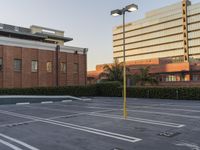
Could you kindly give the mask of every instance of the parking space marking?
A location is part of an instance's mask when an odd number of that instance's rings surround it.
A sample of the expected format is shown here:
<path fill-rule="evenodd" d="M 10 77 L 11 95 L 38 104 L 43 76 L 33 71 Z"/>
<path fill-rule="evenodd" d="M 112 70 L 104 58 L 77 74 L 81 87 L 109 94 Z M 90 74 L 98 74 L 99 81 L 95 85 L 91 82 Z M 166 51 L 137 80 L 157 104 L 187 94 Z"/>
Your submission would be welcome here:
<path fill-rule="evenodd" d="M 27 106 L 24 106 L 30 108 L 45 110 L 54 111 L 60 112 L 71 113 L 82 114 L 93 113 L 98 112 L 96 113 L 100 112 L 104 112 L 113 111 L 113 110 L 108 109 L 104 108 L 106 109 L 102 109 L 98 111 L 94 111 L 90 112 L 86 111 L 79 111 L 75 110 L 77 111 L 69 110 L 58 109 L 52 108 L 41 107 L 33 106 L 29 106 L 31 105 Z M 55 106 L 58 104 L 54 104 Z M 74 115 L 76 114 L 71 114 Z"/>
<path fill-rule="evenodd" d="M 55 111 L 59 112 L 72 113 L 79 113 L 84 111 L 80 111 L 66 110 L 59 109 L 49 108 L 44 107 L 30 106 L 30 105 L 25 107 L 29 108 L 38 109 L 44 110 Z"/>
<path fill-rule="evenodd" d="M 18 122 L 7 124 L 0 125 L 0 128 L 5 127 L 10 127 L 18 125 L 26 124 L 31 123 L 36 121 L 34 120 L 30 121 Z"/>
<path fill-rule="evenodd" d="M 158 105 L 154 104 L 157 106 L 162 106 L 173 107 L 177 107 L 190 108 L 200 108 L 200 104 L 199 106 L 195 105 L 194 106 L 185 104 L 186 105 L 182 105 L 170 104 L 156 104 Z"/>
<path fill-rule="evenodd" d="M 1 142 L 4 146 L 5 145 L 10 148 L 14 150 L 22 150 L 22 149 L 6 141 L 0 139 L 0 144 Z"/>
<path fill-rule="evenodd" d="M 108 108 L 104 107 L 105 108 L 101 107 L 100 107 L 93 106 L 95 107 L 91 106 L 75 105 L 73 104 L 67 105 L 68 104 L 65 105 L 57 103 L 53 105 L 56 106 L 63 106 L 66 107 L 66 106 L 70 107 L 68 106 L 72 107 L 70 106 L 74 107 L 83 108 L 96 109 L 107 109 L 118 110 L 120 109 L 115 109 L 107 107 Z"/>
<path fill-rule="evenodd" d="M 67 103 L 72 102 L 72 100 L 62 100 L 62 102 Z"/>
<path fill-rule="evenodd" d="M 161 121 L 153 120 L 141 118 L 131 117 L 129 117 L 125 120 L 131 121 L 143 123 L 157 125 L 165 126 L 169 127 L 180 128 L 184 127 L 186 125 L 174 123 L 169 122 L 165 122 Z M 103 117 L 117 119 L 124 120 L 124 118 L 118 115 L 110 115 L 99 113 L 89 113 L 91 114 L 87 114 L 92 116 Z"/>
<path fill-rule="evenodd" d="M 132 117 L 128 117 L 128 119 L 126 120 L 137 122 L 151 124 L 165 126 L 179 128 L 183 127 L 186 125 L 174 123 L 161 121 L 147 119 L 141 118 Z M 118 115 L 113 115 L 105 114 L 101 114 L 106 112 L 119 110 L 121 109 L 103 109 L 106 111 L 98 111 L 92 112 L 88 112 L 84 113 L 86 112 L 81 113 L 74 111 L 74 113 L 79 113 L 79 115 L 90 115 L 99 117 L 103 117 L 116 119 L 120 119 L 124 120 L 124 118 Z M 34 108 L 44 109 L 53 111 L 68 112 L 68 111 L 57 109 L 51 109 L 47 108 L 35 107 L 33 105 L 33 109 Z M 67 115 L 66 117 L 78 116 L 75 114 L 71 114 L 73 115 Z M 32 106 L 26 106 L 28 107 L 32 107 Z M 55 118 L 57 118 L 56 116 Z"/>
<path fill-rule="evenodd" d="M 32 146 L 28 144 L 18 140 L 14 138 L 8 136 L 1 133 L 0 132 L 0 136 L 11 141 L 16 143 L 27 148 L 31 150 L 39 150 L 39 149 Z M 18 150 L 17 148 L 16 150 Z M 21 150 L 20 148 L 19 150 Z"/>
<path fill-rule="evenodd" d="M 195 119 L 200 119 L 200 116 L 188 115 L 179 114 L 175 113 L 170 113 L 162 112 L 152 111 L 138 110 L 133 110 L 128 108 L 127 111 L 132 112 L 146 113 L 153 114 L 165 115 L 170 116 L 181 117 Z M 105 108 L 101 107 L 95 107 L 97 106 L 93 107 L 82 106 L 83 109 L 84 108 L 89 108 L 104 109 L 109 109 L 113 111 L 116 111 L 123 110 L 123 109 L 110 108 L 106 107 L 108 108 L 104 107 Z M 74 106 L 72 107 L 81 107 L 81 106 L 72 105 Z M 57 104 L 55 105 L 59 105 L 61 104 Z M 68 106 L 67 104 L 66 106 Z M 69 106 L 71 106 L 70 104 Z"/>
<path fill-rule="evenodd" d="M 52 101 L 45 101 L 41 102 L 41 104 L 49 104 L 54 102 Z"/>
<path fill-rule="evenodd" d="M 42 121 L 40 122 L 44 122 L 56 125 L 65 127 L 74 129 L 86 132 L 95 134 L 107 137 L 109 137 L 125 141 L 133 143 L 141 141 L 143 139 L 141 139 L 134 137 L 129 136 L 116 133 L 106 131 L 93 128 L 91 128 L 83 126 L 76 125 L 74 124 L 66 123 L 58 121 L 51 120 L 51 122 L 46 121 Z"/>
<path fill-rule="evenodd" d="M 179 109 L 175 108 L 171 108 L 159 107 L 160 108 L 156 107 L 152 107 L 148 106 L 150 107 L 146 107 L 145 108 L 149 109 L 147 108 L 151 109 L 160 110 L 166 110 L 179 111 L 189 112 L 200 113 L 200 110 L 196 110 L 186 109 L 181 109 L 177 108 Z M 128 107 L 131 108 L 135 108 L 133 107 Z M 144 108 L 144 107 L 143 107 L 143 108 Z"/>
<path fill-rule="evenodd" d="M 93 128 L 91 128 L 84 126 L 77 125 L 75 124 L 67 123 L 59 121 L 48 119 L 38 117 L 27 115 L 16 113 L 13 112 L 0 110 L 0 113 L 23 118 L 31 118 L 31 119 L 46 123 L 55 125 L 60 126 L 77 130 L 86 132 L 91 133 L 98 135 L 99 135 L 112 138 L 121 140 L 133 143 L 141 141 L 143 139 L 141 139 L 134 137 L 129 136 L 116 133 L 106 131 Z"/>
<path fill-rule="evenodd" d="M 46 118 L 43 119 L 55 119 L 64 118 L 73 117 L 85 115 L 92 113 L 102 113 L 109 112 L 112 110 L 106 110 L 102 111 L 98 111 L 88 112 L 84 112 L 78 113 L 80 112 L 75 113 L 74 111 L 74 114 L 59 116 L 52 117 Z M 0 129 L 2 127 L 17 126 L 15 125 L 25 124 L 37 122 L 40 122 L 37 120 L 33 119 L 32 121 L 28 121 L 13 123 L 0 125 Z"/>
<path fill-rule="evenodd" d="M 185 147 L 187 147 L 193 150 L 200 150 L 200 147 L 196 144 L 192 143 L 180 142 L 181 143 L 177 143 L 174 145 Z"/>
<path fill-rule="evenodd" d="M 31 103 L 27 102 L 25 103 L 16 103 L 16 105 L 27 105 Z"/>
<path fill-rule="evenodd" d="M 145 113 L 152 114 L 165 115 L 179 117 L 189 118 L 194 119 L 200 119 L 200 116 L 186 115 L 179 114 L 173 113 L 159 112 L 154 111 L 150 111 L 136 110 L 127 110 L 130 112 L 134 112 Z"/>
<path fill-rule="evenodd" d="M 73 113 L 77 113 L 78 114 L 74 114 L 63 116 L 61 116 L 49 118 L 50 119 L 64 118 L 83 115 L 88 115 L 92 116 L 101 117 L 117 119 L 124 120 L 124 118 L 118 115 L 114 115 L 104 114 L 103 113 L 111 111 L 113 111 L 112 109 L 109 109 L 105 110 L 104 108 L 104 111 L 87 112 L 79 112 L 73 111 Z M 142 123 L 158 125 L 162 126 L 166 126 L 170 127 L 179 128 L 183 127 L 186 125 L 174 123 L 161 121 L 147 119 L 141 118 L 132 117 L 128 117 L 127 120 L 130 121 L 138 122 Z M 65 112 L 69 112 L 65 110 L 55 109 L 51 109 L 43 107 L 43 108 L 40 107 L 28 106 L 27 107 L 38 109 L 41 109 L 53 111 Z M 115 111 L 117 110 L 114 110 L 114 112 Z"/>

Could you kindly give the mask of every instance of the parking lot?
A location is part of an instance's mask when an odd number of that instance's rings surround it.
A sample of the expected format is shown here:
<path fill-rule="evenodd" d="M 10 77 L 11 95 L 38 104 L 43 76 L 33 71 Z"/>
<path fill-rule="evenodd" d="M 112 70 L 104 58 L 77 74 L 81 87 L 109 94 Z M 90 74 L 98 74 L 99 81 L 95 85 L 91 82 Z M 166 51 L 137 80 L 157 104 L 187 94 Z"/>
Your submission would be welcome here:
<path fill-rule="evenodd" d="M 112 98 L 96 97 L 94 98 L 82 100 L 68 99 L 61 98 L 60 101 L 52 102 L 50 97 L 48 101 L 39 103 L 3 105 L 0 106 L 0 150 L 200 150 L 200 101 L 193 101 L 140 99 L 127 99 L 128 111 L 128 116 L 127 120 L 123 120 L 123 98 Z"/>

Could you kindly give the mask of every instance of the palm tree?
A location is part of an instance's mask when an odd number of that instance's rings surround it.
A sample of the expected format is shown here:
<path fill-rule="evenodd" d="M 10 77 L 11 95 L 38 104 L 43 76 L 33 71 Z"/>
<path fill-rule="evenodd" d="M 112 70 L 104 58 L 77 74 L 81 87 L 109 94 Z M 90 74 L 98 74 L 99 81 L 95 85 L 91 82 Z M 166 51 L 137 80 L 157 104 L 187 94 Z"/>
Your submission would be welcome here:
<path fill-rule="evenodd" d="M 140 84 L 142 86 L 146 85 L 147 83 L 152 85 L 157 84 L 158 84 L 158 81 L 155 76 L 151 75 L 150 76 L 149 69 L 150 71 L 150 66 L 146 66 L 148 67 L 142 68 L 139 69 L 140 73 L 135 75 L 134 76 L 136 84 Z"/>
<path fill-rule="evenodd" d="M 104 78 L 103 79 L 102 81 L 118 81 L 122 83 L 123 81 L 123 65 L 122 61 L 120 64 L 119 61 L 116 59 L 115 59 L 113 64 L 109 65 L 105 65 L 103 68 L 104 70 L 99 76 L 100 79 Z M 127 69 L 127 73 L 129 71 L 128 67 Z"/>

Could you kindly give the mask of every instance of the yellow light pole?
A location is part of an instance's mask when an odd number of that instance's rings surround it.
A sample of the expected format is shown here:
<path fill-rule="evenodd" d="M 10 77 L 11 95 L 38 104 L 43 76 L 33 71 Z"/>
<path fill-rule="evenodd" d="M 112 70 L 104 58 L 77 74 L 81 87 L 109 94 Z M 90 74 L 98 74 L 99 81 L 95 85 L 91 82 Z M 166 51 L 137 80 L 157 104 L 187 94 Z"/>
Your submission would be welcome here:
<path fill-rule="evenodd" d="M 125 46 L 125 13 L 128 12 L 132 12 L 138 10 L 138 6 L 134 4 L 132 4 L 125 7 L 126 8 L 118 9 L 111 11 L 111 15 L 114 16 L 124 15 L 123 16 L 123 101 L 124 99 L 123 104 L 123 115 L 126 120 L 127 118 L 127 107 L 126 92 L 126 86 L 127 88 L 126 82 L 127 84 L 126 79 L 126 61 Z"/>

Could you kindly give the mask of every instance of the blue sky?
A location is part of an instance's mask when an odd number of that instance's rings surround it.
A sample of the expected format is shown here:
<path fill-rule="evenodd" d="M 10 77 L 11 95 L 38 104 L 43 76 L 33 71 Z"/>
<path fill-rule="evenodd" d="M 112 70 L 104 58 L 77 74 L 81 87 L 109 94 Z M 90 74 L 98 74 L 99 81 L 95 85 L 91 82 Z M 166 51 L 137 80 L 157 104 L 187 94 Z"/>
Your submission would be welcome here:
<path fill-rule="evenodd" d="M 112 30 L 114 26 L 121 24 L 123 18 L 119 17 L 114 18 L 110 16 L 110 11 L 117 8 L 121 8 L 126 5 L 133 3 L 138 4 L 139 8 L 137 12 L 127 14 L 127 22 L 133 21 L 144 17 L 145 13 L 148 11 L 168 5 L 182 1 L 180 0 L 0 0 L 0 22 L 10 24 L 27 27 L 31 25 L 38 25 L 62 30 L 66 31 L 65 36 L 74 38 L 74 41 L 67 43 L 65 45 L 84 47 L 89 48 L 88 57 L 88 70 L 94 70 L 97 64 L 108 63 L 112 62 Z M 200 2 L 200 0 L 190 0 L 194 3 Z"/>

